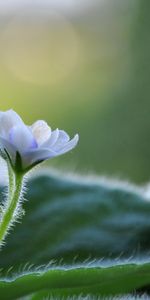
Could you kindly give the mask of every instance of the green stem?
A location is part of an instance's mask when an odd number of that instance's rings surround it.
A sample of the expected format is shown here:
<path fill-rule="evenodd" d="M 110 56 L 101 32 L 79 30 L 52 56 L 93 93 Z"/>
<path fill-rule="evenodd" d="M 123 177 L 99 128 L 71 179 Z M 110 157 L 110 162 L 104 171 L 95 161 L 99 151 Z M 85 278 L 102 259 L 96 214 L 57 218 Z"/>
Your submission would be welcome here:
<path fill-rule="evenodd" d="M 8 162 L 10 161 L 7 161 L 8 173 L 9 184 L 8 197 L 8 202 L 10 202 L 13 196 L 13 195 L 15 188 L 15 182 L 14 173 L 10 163 Z"/>
<path fill-rule="evenodd" d="M 8 231 L 16 217 L 16 210 L 17 210 L 20 197 L 22 189 L 23 179 L 23 175 L 21 174 L 15 174 L 15 181 L 16 187 L 14 193 L 12 186 L 10 188 L 10 193 L 13 193 L 13 194 L 12 198 L 9 198 L 10 201 L 8 202 L 5 210 L 4 210 L 0 224 L 0 245 L 1 245 Z"/>

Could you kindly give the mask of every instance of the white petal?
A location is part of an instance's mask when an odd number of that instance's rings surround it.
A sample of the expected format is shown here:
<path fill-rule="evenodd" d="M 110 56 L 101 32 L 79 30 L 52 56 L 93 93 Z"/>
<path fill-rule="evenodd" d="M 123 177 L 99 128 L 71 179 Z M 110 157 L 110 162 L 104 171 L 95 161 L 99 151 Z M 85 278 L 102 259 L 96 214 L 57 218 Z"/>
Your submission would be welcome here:
<path fill-rule="evenodd" d="M 40 120 L 36 122 L 31 126 L 31 130 L 36 141 L 39 146 L 46 142 L 49 139 L 51 135 L 51 129 L 45 121 L 41 120 Z"/>
<path fill-rule="evenodd" d="M 22 153 L 28 151 L 28 150 L 33 148 L 37 148 L 37 144 L 29 129 L 24 125 L 25 126 L 15 126 L 11 129 L 10 133 L 9 138 L 10 143 L 14 145 L 17 149 L 19 153 Z"/>
<path fill-rule="evenodd" d="M 77 144 L 79 140 L 79 136 L 77 133 L 72 140 L 71 140 L 61 148 L 58 150 L 58 155 L 64 154 L 64 153 L 68 152 L 74 148 L 75 148 L 75 147 Z"/>
<path fill-rule="evenodd" d="M 24 124 L 22 120 L 18 114 L 14 111 L 13 110 L 9 110 L 5 112 L 0 111 L 0 136 L 2 136 L 6 139 L 8 139 L 10 129 L 14 126 L 20 125 Z"/>
<path fill-rule="evenodd" d="M 13 165 L 15 165 L 16 155 L 16 151 L 17 151 L 15 147 L 16 146 L 14 146 L 9 142 L 3 138 L 1 136 L 0 139 L 0 149 L 8 151 L 6 152 L 8 153 Z"/>

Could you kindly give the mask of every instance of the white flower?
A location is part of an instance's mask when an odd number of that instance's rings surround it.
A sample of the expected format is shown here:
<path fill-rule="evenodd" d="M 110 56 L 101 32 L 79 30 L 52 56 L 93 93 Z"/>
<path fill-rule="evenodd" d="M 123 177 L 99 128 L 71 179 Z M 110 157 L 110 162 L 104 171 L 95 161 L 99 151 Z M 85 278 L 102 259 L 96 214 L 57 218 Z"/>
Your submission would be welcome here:
<path fill-rule="evenodd" d="M 13 167 L 17 168 L 19 164 L 19 169 L 24 170 L 29 169 L 33 166 L 45 160 L 58 156 L 67 152 L 73 149 L 77 145 L 79 138 L 77 133 L 72 140 L 65 131 L 57 129 L 52 131 L 45 121 L 39 121 L 35 122 L 32 126 L 26 126 L 20 117 L 14 110 L 9 110 L 5 112 L 0 112 L 0 148 L 3 153 L 7 154 L 10 160 Z"/>

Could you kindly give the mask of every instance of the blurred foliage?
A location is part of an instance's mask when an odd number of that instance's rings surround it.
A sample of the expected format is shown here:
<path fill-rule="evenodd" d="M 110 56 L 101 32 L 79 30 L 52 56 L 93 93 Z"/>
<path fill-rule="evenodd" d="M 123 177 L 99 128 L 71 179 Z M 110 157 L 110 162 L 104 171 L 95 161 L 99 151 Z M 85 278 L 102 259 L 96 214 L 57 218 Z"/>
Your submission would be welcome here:
<path fill-rule="evenodd" d="M 80 136 L 79 148 L 74 151 L 73 156 L 69 154 L 62 158 L 55 159 L 51 164 L 86 172 L 92 171 L 129 178 L 135 181 L 140 182 L 149 180 L 150 142 L 149 136 L 150 126 L 149 118 L 150 108 L 149 100 L 150 92 L 149 78 L 150 68 L 150 59 L 149 14 L 150 4 L 149 0 L 126 1 L 122 0 L 111 0 L 103 1 L 99 0 L 90 5 L 85 5 L 84 9 L 75 14 L 59 10 L 52 11 L 44 6 L 40 8 L 35 6 L 17 10 L 0 15 L 0 91 L 1 111 L 11 107 L 18 111 L 29 124 L 37 119 L 46 119 L 53 128 L 57 127 L 64 128 L 72 134 L 79 132 Z"/>
<path fill-rule="evenodd" d="M 142 190 L 124 183 L 110 182 L 96 178 L 92 180 L 85 178 L 64 177 L 63 174 L 43 173 L 34 178 L 30 179 L 27 197 L 29 201 L 24 203 L 26 214 L 23 218 L 22 223 L 13 228 L 13 234 L 7 237 L 7 245 L 1 249 L 0 262 L 1 269 L 0 282 L 0 291 L 1 299 L 5 300 L 22 299 L 26 295 L 28 300 L 49 299 L 60 297 L 60 299 L 68 299 L 68 296 L 76 296 L 81 295 L 88 299 L 86 296 L 109 296 L 116 295 L 120 299 L 125 299 L 119 295 L 128 295 L 128 293 L 139 296 L 150 292 L 149 234 L 150 230 L 150 221 L 149 217 L 150 205 Z M 1 186 L 1 196 L 3 195 Z M 131 297 L 126 299 L 135 299 Z"/>

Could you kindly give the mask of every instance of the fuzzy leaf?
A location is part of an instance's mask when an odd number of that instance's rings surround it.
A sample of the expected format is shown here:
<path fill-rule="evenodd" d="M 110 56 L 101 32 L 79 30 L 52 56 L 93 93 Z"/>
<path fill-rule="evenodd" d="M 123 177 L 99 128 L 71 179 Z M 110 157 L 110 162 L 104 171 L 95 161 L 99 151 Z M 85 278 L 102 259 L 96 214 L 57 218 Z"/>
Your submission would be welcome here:
<path fill-rule="evenodd" d="M 133 187 L 120 184 L 114 184 L 98 180 L 96 182 L 83 179 L 65 179 L 64 176 L 58 176 L 52 175 L 41 175 L 29 181 L 26 197 L 29 200 L 24 203 L 24 207 L 26 214 L 22 219 L 20 224 L 16 224 L 11 233 L 7 238 L 7 243 L 1 251 L 0 260 L 0 266 L 4 268 L 23 266 L 27 263 L 36 265 L 49 263 L 50 260 L 55 259 L 58 261 L 63 258 L 63 262 L 72 263 L 74 259 L 82 262 L 86 259 L 99 259 L 103 257 L 108 260 L 119 257 L 121 258 L 133 256 L 138 258 L 144 255 L 148 257 L 148 253 L 150 248 L 150 204 L 141 192 Z"/>
<path fill-rule="evenodd" d="M 29 181 L 28 186 L 27 199 L 24 203 L 25 214 L 20 224 L 16 224 L 8 238 L 6 246 L 2 248 L 0 258 L 1 273 L 0 288 L 1 299 L 39 300 L 44 299 L 63 299 L 73 296 L 88 296 L 92 297 L 107 296 L 113 295 L 123 299 L 121 295 L 137 292 L 146 293 L 150 284 L 150 264 L 143 261 L 148 261 L 150 245 L 149 235 L 150 231 L 150 204 L 142 191 L 130 185 L 99 180 L 76 179 L 66 178 L 52 174 L 45 174 L 36 177 Z M 52 259 L 56 260 L 59 267 L 53 264 L 49 270 L 48 264 Z M 41 267 L 35 268 L 41 264 L 47 265 L 44 269 Z"/>
<path fill-rule="evenodd" d="M 100 296 L 119 295 L 134 291 L 146 285 L 150 284 L 150 264 L 139 265 L 131 264 L 130 265 L 118 266 L 107 268 L 79 268 L 63 269 L 54 269 L 48 270 L 44 272 L 37 272 L 23 275 L 11 280 L 0 280 L 0 291 L 1 299 L 6 300 L 11 300 L 20 298 L 23 299 L 23 297 L 28 296 L 27 300 L 28 299 L 36 300 L 40 299 L 45 299 L 49 296 L 58 297 L 62 296 L 65 300 L 68 296 L 79 295 L 85 296 L 89 294 L 91 295 Z"/>

